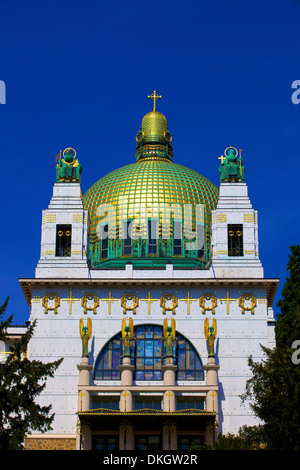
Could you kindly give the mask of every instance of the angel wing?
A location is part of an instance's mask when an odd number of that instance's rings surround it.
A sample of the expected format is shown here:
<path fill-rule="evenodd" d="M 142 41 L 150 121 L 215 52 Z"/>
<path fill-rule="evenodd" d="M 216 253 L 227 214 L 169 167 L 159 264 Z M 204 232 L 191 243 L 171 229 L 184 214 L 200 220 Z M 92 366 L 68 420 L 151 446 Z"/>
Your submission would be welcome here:
<path fill-rule="evenodd" d="M 172 334 L 172 338 L 174 341 L 176 334 L 176 323 L 174 318 L 171 319 Z"/>
<path fill-rule="evenodd" d="M 166 333 L 168 325 L 167 317 L 166 319 L 165 317 L 163 324 L 163 332 L 164 338 L 166 337 Z"/>
<path fill-rule="evenodd" d="M 129 321 L 129 325 L 131 338 L 133 338 L 133 320 L 130 316 Z"/>
<path fill-rule="evenodd" d="M 124 334 L 126 325 L 126 321 L 125 316 L 122 321 L 122 338 L 124 338 Z"/>
<path fill-rule="evenodd" d="M 80 338 L 82 338 L 83 321 L 82 317 L 79 321 L 79 326 Z"/>
<path fill-rule="evenodd" d="M 205 338 L 206 340 L 208 339 L 208 335 L 209 321 L 207 317 L 204 322 L 204 330 Z"/>
<path fill-rule="evenodd" d="M 89 336 L 90 339 L 92 336 L 92 321 L 90 317 L 88 317 L 87 321 L 87 325 Z"/>
<path fill-rule="evenodd" d="M 217 323 L 216 318 L 213 318 L 213 325 L 215 337 L 217 336 Z"/>

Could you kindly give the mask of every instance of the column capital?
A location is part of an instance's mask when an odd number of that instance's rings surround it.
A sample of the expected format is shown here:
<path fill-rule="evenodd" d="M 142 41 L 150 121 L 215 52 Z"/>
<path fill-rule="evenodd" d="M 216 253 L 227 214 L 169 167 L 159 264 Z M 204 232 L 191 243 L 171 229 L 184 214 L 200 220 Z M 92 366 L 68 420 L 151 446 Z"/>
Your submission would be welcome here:
<path fill-rule="evenodd" d="M 203 369 L 206 371 L 212 370 L 217 371 L 220 369 L 220 365 L 213 363 L 209 363 L 205 365 L 204 364 Z"/>
<path fill-rule="evenodd" d="M 93 366 L 89 364 L 89 359 L 86 357 L 82 357 L 81 359 L 81 363 L 76 365 L 79 371 L 83 371 L 84 370 L 89 371 L 93 369 Z"/>

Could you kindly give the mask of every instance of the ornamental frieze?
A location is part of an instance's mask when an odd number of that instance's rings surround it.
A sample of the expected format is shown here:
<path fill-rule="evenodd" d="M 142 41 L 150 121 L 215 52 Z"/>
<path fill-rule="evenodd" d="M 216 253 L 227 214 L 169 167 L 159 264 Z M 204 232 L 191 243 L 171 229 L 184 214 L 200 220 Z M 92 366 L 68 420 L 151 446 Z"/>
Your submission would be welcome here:
<path fill-rule="evenodd" d="M 241 295 L 233 296 L 227 291 L 225 297 L 218 297 L 211 292 L 201 293 L 193 299 L 188 291 L 185 297 L 178 299 L 178 297 L 170 292 L 166 293 L 157 298 L 152 297 L 150 290 L 147 295 L 140 298 L 133 292 L 125 293 L 121 296 L 114 297 L 111 291 L 108 292 L 106 297 L 101 298 L 95 293 L 90 292 L 78 297 L 74 296 L 72 291 L 65 297 L 61 297 L 55 292 L 46 293 L 41 300 L 45 315 L 52 310 L 54 314 L 58 314 L 58 310 L 61 306 L 61 302 L 66 302 L 68 305 L 68 311 L 71 315 L 74 302 L 80 302 L 84 314 L 91 312 L 95 315 L 104 312 L 103 307 L 107 303 L 106 313 L 111 314 L 112 310 L 112 306 L 116 301 L 121 307 L 124 315 L 129 313 L 136 315 L 140 302 L 144 302 L 149 316 L 153 311 L 153 304 L 158 303 L 161 309 L 161 313 L 165 315 L 169 312 L 173 315 L 177 314 L 177 309 L 179 305 L 179 301 L 186 304 L 186 308 L 185 312 L 190 315 L 190 306 L 193 302 L 197 302 L 194 306 L 199 308 L 202 315 L 208 314 L 215 315 L 217 307 L 225 308 L 226 313 L 230 314 L 232 303 L 238 306 L 242 315 L 249 311 L 253 315 L 258 304 L 266 304 L 266 298 L 261 296 L 257 297 L 251 293 L 245 293 Z M 41 302 L 39 296 L 32 296 L 32 304 Z M 104 305 L 100 308 L 100 301 Z"/>

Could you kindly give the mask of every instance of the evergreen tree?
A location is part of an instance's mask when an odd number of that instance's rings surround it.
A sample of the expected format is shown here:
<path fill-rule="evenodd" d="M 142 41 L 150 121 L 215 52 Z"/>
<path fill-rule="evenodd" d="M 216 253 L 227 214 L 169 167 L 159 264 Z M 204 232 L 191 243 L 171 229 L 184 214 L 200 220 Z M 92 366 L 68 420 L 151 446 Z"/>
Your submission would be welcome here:
<path fill-rule="evenodd" d="M 259 434 L 262 442 L 267 449 L 286 450 L 300 450 L 300 367 L 299 360 L 295 360 L 295 342 L 300 341 L 300 246 L 292 246 L 287 267 L 291 276 L 287 278 L 282 293 L 282 298 L 276 305 L 282 309 L 278 318 L 275 329 L 276 337 L 276 346 L 273 350 L 262 346 L 266 359 L 256 364 L 250 356 L 249 363 L 253 376 L 247 383 L 245 395 L 244 393 L 241 400 L 250 399 L 255 415 L 261 419 L 263 425 L 246 429 L 247 434 L 255 436 Z"/>
<path fill-rule="evenodd" d="M 24 442 L 26 434 L 33 430 L 44 432 L 51 429 L 51 424 L 54 418 L 54 413 L 50 414 L 52 406 L 40 406 L 35 400 L 41 393 L 45 387 L 48 377 L 53 377 L 55 371 L 63 360 L 61 359 L 54 362 L 45 364 L 40 361 L 31 361 L 27 358 L 26 353 L 28 344 L 33 334 L 36 322 L 33 322 L 28 328 L 25 334 L 10 347 L 10 353 L 4 362 L 0 363 L 0 450 L 20 450 L 24 448 Z M 2 320 L 8 304 L 8 298 L 0 308 L 0 340 L 4 341 L 7 337 L 7 328 L 12 325 L 13 315 L 10 315 L 6 320 Z"/>

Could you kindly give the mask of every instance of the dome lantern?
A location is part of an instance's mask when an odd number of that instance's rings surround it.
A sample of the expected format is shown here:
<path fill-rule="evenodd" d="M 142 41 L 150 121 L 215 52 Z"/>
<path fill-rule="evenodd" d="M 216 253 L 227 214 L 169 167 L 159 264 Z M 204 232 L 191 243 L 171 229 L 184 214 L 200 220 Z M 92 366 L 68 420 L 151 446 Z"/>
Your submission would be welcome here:
<path fill-rule="evenodd" d="M 173 157 L 172 136 L 168 129 L 166 117 L 156 109 L 156 103 L 157 99 L 161 99 L 162 95 L 157 95 L 155 89 L 152 94 L 147 97 L 153 100 L 153 110 L 145 115 L 143 118 L 141 127 L 136 137 L 136 159 L 160 159 L 162 158 L 171 161 Z"/>
<path fill-rule="evenodd" d="M 173 151 L 172 146 L 172 139 L 165 116 L 156 109 L 156 100 L 162 97 L 155 92 L 147 98 L 153 99 L 153 109 L 143 117 L 140 130 L 136 137 L 136 162 L 127 165 L 110 172 L 95 183 L 83 196 L 84 207 L 89 213 L 90 224 L 89 243 L 89 260 L 94 269 L 121 268 L 129 262 L 138 267 L 164 268 L 170 262 L 176 267 L 205 268 L 211 259 L 210 223 L 211 211 L 215 209 L 218 198 L 218 188 L 209 180 L 196 171 L 172 162 Z"/>

